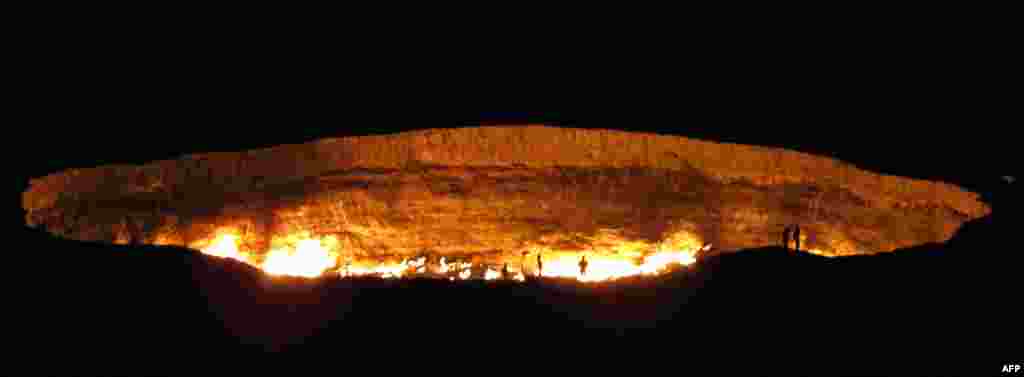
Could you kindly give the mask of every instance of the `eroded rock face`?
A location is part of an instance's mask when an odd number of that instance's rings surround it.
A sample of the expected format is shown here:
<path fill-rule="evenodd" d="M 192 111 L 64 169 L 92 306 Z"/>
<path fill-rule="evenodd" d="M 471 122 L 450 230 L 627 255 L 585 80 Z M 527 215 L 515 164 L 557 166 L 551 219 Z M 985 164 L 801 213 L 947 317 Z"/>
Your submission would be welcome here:
<path fill-rule="evenodd" d="M 423 130 L 390 135 L 324 139 L 311 143 L 232 153 L 208 153 L 136 166 L 110 166 L 71 170 L 33 180 L 22 198 L 28 223 L 64 237 L 81 240 L 197 245 L 207 241 L 219 226 L 238 229 L 248 250 L 266 251 L 272 237 L 301 230 L 339 236 L 347 252 L 361 256 L 410 255 L 427 252 L 445 255 L 474 255 L 497 260 L 519 258 L 521 251 L 533 247 L 561 250 L 613 249 L 629 243 L 652 243 L 674 232 L 688 232 L 724 251 L 779 244 L 784 225 L 798 222 L 806 234 L 805 247 L 830 256 L 882 252 L 951 238 L 962 223 L 988 214 L 991 210 L 975 194 L 949 184 L 874 174 L 836 160 L 780 149 L 709 142 L 652 134 L 530 126 Z"/>

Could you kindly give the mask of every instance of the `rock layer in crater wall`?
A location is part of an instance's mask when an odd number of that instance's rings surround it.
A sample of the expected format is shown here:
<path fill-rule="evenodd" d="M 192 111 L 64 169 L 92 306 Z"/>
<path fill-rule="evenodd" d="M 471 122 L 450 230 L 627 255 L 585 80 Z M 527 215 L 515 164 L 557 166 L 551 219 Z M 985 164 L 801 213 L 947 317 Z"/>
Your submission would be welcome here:
<path fill-rule="evenodd" d="M 684 231 L 725 251 L 778 244 L 785 224 L 800 223 L 805 232 L 807 247 L 828 255 L 865 254 L 948 240 L 964 222 L 987 215 L 990 210 L 977 195 L 950 184 L 871 173 L 840 161 L 782 149 L 711 142 L 672 136 L 616 131 L 527 126 L 422 130 L 382 136 L 345 137 L 250 151 L 199 154 L 141 165 L 115 165 L 64 171 L 33 180 L 22 198 L 28 224 L 71 239 L 116 242 L 166 243 L 193 246 L 206 242 L 219 226 L 240 229 L 250 250 L 266 250 L 273 237 L 297 231 L 339 235 L 350 253 L 366 255 L 410 255 L 427 251 L 441 254 L 509 257 L 524 249 L 538 247 L 560 250 L 614 248 L 630 242 L 654 242 L 674 232 Z"/>

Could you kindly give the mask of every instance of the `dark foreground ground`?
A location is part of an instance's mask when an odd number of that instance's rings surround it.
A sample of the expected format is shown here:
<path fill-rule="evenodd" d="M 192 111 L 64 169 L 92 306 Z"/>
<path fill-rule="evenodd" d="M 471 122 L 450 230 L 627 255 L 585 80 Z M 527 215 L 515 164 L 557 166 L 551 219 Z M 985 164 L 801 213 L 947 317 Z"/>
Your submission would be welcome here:
<path fill-rule="evenodd" d="M 355 373 L 366 368 L 389 374 L 407 370 L 467 374 L 506 371 L 517 374 L 598 371 L 632 373 L 706 371 L 716 374 L 752 373 L 996 375 L 1003 363 L 1024 361 L 1020 335 L 1020 257 L 1008 234 L 989 217 L 966 225 L 954 241 L 880 256 L 834 259 L 787 254 L 781 249 L 756 250 L 710 258 L 686 271 L 662 278 L 592 289 L 554 282 L 516 284 L 411 280 L 273 280 L 246 266 L 175 249 L 114 247 L 57 240 L 38 232 L 25 230 L 26 259 L 5 265 L 19 276 L 10 288 L 27 296 L 5 310 L 16 313 L 10 325 L 23 335 L 16 348 L 34 355 L 52 355 L 51 363 L 33 364 L 42 371 L 58 368 L 83 373 L 121 368 L 157 372 L 207 373 L 213 368 L 237 372 L 283 359 L 294 373 Z"/>

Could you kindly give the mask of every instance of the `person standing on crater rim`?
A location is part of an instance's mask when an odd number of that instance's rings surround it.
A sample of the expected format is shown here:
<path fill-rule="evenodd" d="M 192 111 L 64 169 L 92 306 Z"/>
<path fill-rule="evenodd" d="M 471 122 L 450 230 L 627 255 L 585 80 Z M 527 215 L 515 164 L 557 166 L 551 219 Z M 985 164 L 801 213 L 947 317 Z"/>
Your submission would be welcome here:
<path fill-rule="evenodd" d="M 501 273 L 502 279 L 506 280 L 509 279 L 510 275 L 508 268 L 508 264 L 509 263 L 505 262 L 501 271 Z"/>
<path fill-rule="evenodd" d="M 704 259 L 708 254 L 710 254 L 712 244 L 710 243 L 704 243 L 701 248 L 697 251 L 695 259 L 700 260 Z"/>
<path fill-rule="evenodd" d="M 583 255 L 580 262 L 579 263 L 581 277 L 582 276 L 586 275 L 586 271 L 588 264 L 587 260 L 586 262 L 586 257 L 587 256 Z"/>
<path fill-rule="evenodd" d="M 542 257 L 540 252 L 538 252 L 537 257 L 537 263 L 538 267 L 537 276 L 540 277 L 542 276 L 543 266 Z"/>
<path fill-rule="evenodd" d="M 795 251 L 798 252 L 800 251 L 800 228 L 798 224 L 795 224 L 793 230 L 793 237 L 795 244 Z"/>
<path fill-rule="evenodd" d="M 784 230 L 783 235 L 783 244 L 784 248 L 788 251 L 790 250 L 790 242 L 791 230 L 792 232 L 791 226 L 787 225 Z"/>

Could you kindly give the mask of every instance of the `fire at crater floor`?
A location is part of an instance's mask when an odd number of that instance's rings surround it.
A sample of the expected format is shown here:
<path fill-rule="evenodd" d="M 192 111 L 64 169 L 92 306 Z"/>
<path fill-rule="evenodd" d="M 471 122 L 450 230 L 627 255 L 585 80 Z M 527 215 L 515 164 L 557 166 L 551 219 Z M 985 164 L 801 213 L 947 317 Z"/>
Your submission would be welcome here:
<path fill-rule="evenodd" d="M 783 227 L 800 223 L 803 249 L 828 256 L 869 254 L 949 239 L 964 222 L 987 215 L 991 210 L 975 194 L 949 184 L 872 173 L 832 159 L 780 149 L 708 142 L 664 135 L 530 126 L 424 130 L 391 135 L 341 138 L 241 152 L 209 153 L 135 166 L 119 165 L 69 170 L 33 180 L 23 197 L 27 223 L 66 238 L 90 241 L 182 245 L 213 255 L 242 260 L 270 274 L 304 276 L 328 274 L 403 276 L 420 272 L 455 279 L 504 277 L 518 278 L 538 271 L 537 255 L 541 255 L 544 275 L 599 281 L 616 277 L 655 274 L 670 265 L 691 264 L 697 251 L 710 243 L 720 252 L 781 244 Z M 588 261 L 587 275 L 579 275 L 579 260 L 585 254 Z"/>

